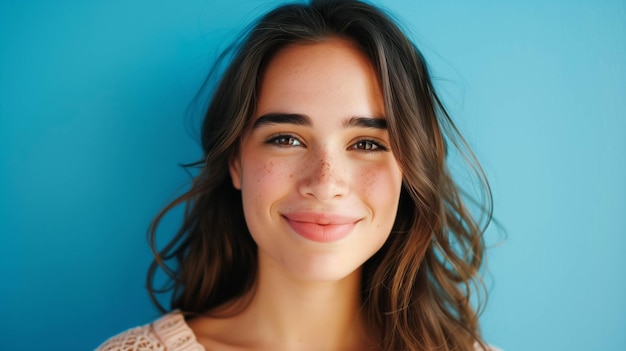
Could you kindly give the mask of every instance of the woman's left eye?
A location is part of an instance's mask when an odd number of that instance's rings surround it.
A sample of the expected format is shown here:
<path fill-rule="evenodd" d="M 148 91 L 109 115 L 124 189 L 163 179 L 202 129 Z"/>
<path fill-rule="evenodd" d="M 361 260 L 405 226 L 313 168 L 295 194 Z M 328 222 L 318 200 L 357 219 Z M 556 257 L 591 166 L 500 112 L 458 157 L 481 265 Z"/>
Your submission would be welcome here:
<path fill-rule="evenodd" d="M 366 151 L 387 151 L 388 149 L 384 146 L 372 140 L 359 140 L 359 141 L 352 145 L 351 148 L 354 149 Z"/>

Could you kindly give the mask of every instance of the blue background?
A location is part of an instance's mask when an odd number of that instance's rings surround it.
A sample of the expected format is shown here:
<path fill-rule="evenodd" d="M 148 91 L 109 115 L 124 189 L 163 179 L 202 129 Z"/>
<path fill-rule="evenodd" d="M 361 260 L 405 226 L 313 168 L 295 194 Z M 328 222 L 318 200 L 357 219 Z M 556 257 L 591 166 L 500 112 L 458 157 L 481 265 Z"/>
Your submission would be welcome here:
<path fill-rule="evenodd" d="M 0 350 L 92 349 L 108 337 L 130 327 L 148 322 L 157 316 L 144 290 L 145 272 L 151 258 L 144 235 L 151 218 L 188 183 L 188 177 L 176 164 L 195 161 L 201 152 L 193 136 L 198 122 L 186 109 L 203 80 L 215 55 L 252 19 L 275 4 L 257 0 L 211 2 L 207 0 L 0 1 L 0 292 Z M 482 319 L 486 340 L 507 350 L 626 350 L 626 341 L 626 101 L 626 4 L 623 0 L 575 1 L 457 1 L 424 1 L 393 0 L 375 2 L 389 9 L 408 28 L 429 60 L 441 95 L 484 166 L 494 191 L 495 215 L 503 227 L 488 231 L 490 301 Z M 177 221 L 174 217 L 164 226 L 173 230 Z"/>

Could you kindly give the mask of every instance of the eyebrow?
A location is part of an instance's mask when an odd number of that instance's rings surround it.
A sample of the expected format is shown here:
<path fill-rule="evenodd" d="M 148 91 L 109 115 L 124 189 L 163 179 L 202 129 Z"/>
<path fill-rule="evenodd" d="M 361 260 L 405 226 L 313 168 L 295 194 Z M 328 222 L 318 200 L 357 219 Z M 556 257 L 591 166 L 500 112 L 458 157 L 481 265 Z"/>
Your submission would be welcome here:
<path fill-rule="evenodd" d="M 275 124 L 290 124 L 306 126 L 312 126 L 312 121 L 308 116 L 300 114 L 278 113 L 270 113 L 261 116 L 255 120 L 252 129 L 256 129 L 264 125 Z M 342 123 L 344 127 L 357 127 L 364 128 L 387 129 L 387 122 L 385 118 L 381 117 L 351 117 Z"/>
<path fill-rule="evenodd" d="M 344 127 L 357 127 L 366 128 L 383 129 L 387 129 L 387 122 L 385 118 L 379 117 L 353 117 L 343 122 Z"/>
<path fill-rule="evenodd" d="M 275 124 L 289 124 L 309 126 L 312 125 L 310 118 L 307 116 L 299 114 L 270 113 L 261 116 L 256 119 L 252 127 L 254 129 L 264 125 Z"/>

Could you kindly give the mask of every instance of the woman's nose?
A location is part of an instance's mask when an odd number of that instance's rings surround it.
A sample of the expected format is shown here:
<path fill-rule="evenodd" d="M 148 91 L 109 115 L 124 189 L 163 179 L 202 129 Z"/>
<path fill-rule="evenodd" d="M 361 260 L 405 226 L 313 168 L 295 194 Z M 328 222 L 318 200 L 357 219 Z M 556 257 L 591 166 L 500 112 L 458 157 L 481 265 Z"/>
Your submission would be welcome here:
<path fill-rule="evenodd" d="M 303 167 L 303 173 L 300 182 L 299 189 L 301 194 L 306 197 L 312 197 L 320 201 L 325 201 L 345 195 L 348 189 L 347 176 L 347 165 L 345 161 L 342 161 L 338 155 L 333 155 L 326 151 L 321 151 L 313 154 Z"/>

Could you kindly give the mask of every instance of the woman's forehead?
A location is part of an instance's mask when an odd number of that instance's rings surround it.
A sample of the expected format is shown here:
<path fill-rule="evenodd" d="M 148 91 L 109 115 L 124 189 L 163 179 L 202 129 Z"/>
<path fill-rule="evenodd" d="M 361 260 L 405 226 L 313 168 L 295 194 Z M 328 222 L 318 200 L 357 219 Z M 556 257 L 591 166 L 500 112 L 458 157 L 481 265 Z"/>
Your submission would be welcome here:
<path fill-rule="evenodd" d="M 268 113 L 297 113 L 315 116 L 316 112 L 330 114 L 343 112 L 353 115 L 361 115 L 384 116 L 384 108 L 381 88 L 375 71 L 369 59 L 351 42 L 343 39 L 329 39 L 321 42 L 294 44 L 281 49 L 268 63 L 261 77 L 258 95 L 256 116 Z"/>

